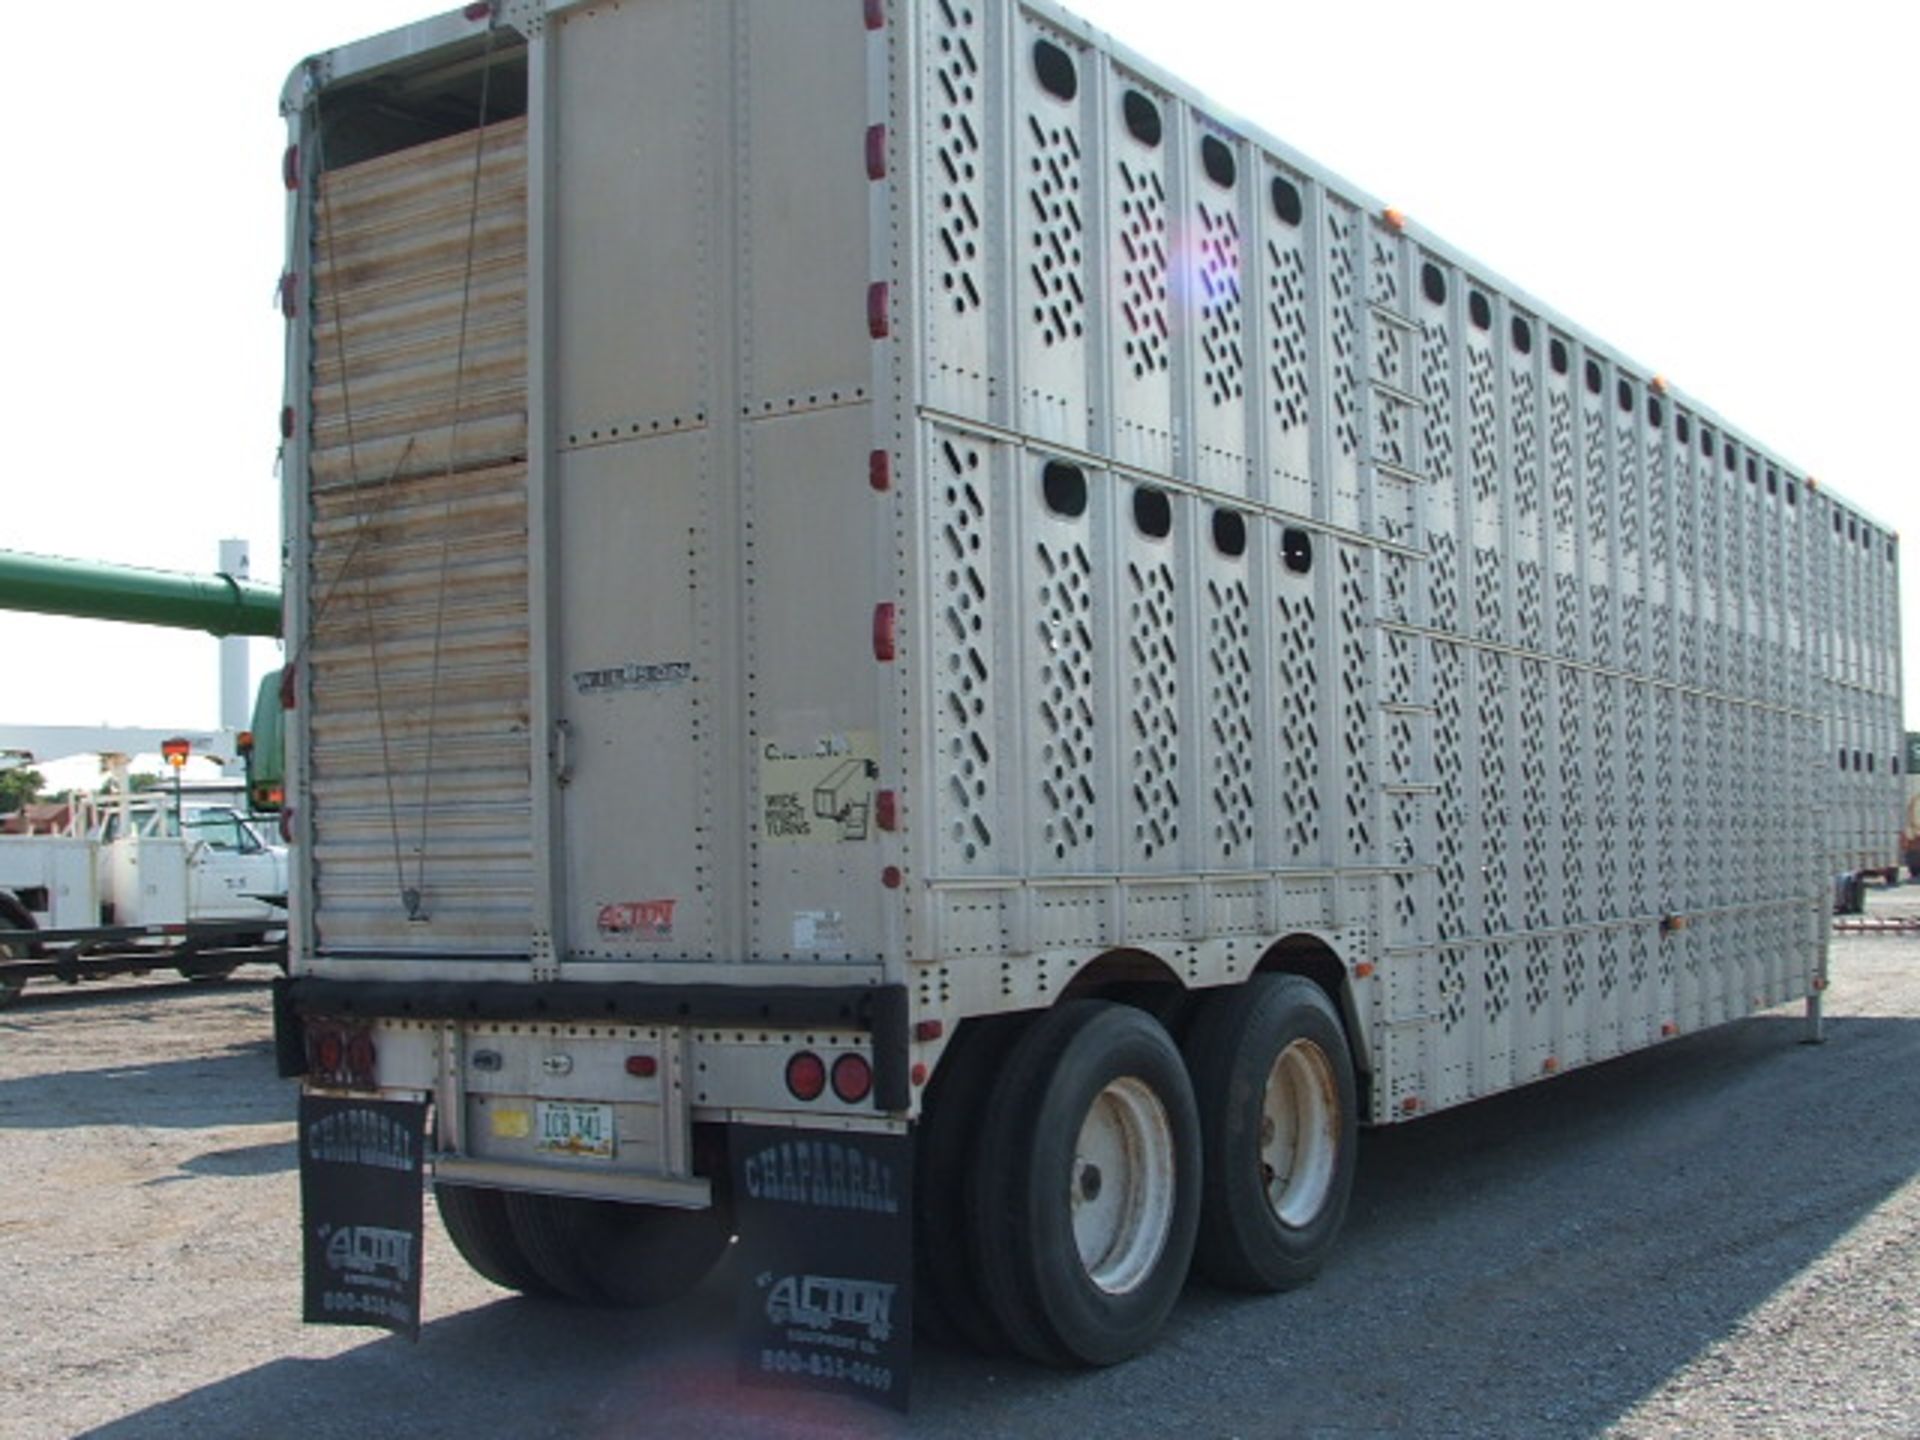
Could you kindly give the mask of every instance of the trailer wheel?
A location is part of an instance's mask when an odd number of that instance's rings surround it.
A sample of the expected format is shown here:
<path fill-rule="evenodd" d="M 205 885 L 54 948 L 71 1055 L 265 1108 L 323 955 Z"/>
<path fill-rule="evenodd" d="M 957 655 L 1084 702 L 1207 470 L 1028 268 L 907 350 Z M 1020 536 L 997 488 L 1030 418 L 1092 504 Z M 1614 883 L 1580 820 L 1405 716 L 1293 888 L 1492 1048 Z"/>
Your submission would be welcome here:
<path fill-rule="evenodd" d="M 1171 1309 L 1185 1280 L 1199 1217 L 1200 1129 L 1186 1068 L 1162 1025 L 1133 1007 L 1093 1000 L 1064 1002 L 1029 1026 L 1011 1051 L 990 1097 L 969 1193 L 970 1242 L 983 1296 L 1016 1351 L 1043 1363 L 1083 1367 L 1116 1363 L 1148 1348 Z"/>
<path fill-rule="evenodd" d="M 9 895 L 0 895 L 0 929 L 17 930 L 29 930 L 37 928 L 31 915 Z M 0 967 L 0 1009 L 5 1009 L 17 1000 L 25 988 L 25 978 Z M 34 945 L 24 941 L 0 942 L 0 962 L 34 958 Z"/>
<path fill-rule="evenodd" d="M 1201 1121 L 1205 1180 L 1195 1268 L 1220 1286 L 1270 1292 L 1303 1284 L 1319 1271 L 1343 1224 L 1353 1182 L 1358 1127 L 1356 1086 L 1349 1046 L 1338 1015 L 1323 989 L 1303 976 L 1272 974 L 1217 992 L 1205 1003 L 1186 1044 Z"/>
<path fill-rule="evenodd" d="M 179 967 L 179 973 L 190 983 L 210 985 L 227 981 L 237 971 L 238 965 L 230 965 L 222 967 L 209 967 L 205 968 Z"/>
<path fill-rule="evenodd" d="M 968 1176 L 976 1170 L 978 1145 L 988 1095 L 1026 1019 L 1012 1016 L 975 1020 L 962 1029 L 937 1067 L 916 1137 L 915 1184 L 916 1326 L 938 1342 L 958 1340 L 988 1355 L 1005 1353 L 1007 1342 L 981 1294 L 969 1255 L 965 1200 Z"/>
<path fill-rule="evenodd" d="M 582 1303 L 619 1308 L 640 1308 L 666 1303 L 693 1288 L 723 1256 L 732 1238 L 731 1213 L 723 1204 L 699 1210 L 513 1192 L 504 1196 L 514 1235 L 531 1266 L 553 1291 Z"/>
<path fill-rule="evenodd" d="M 433 1187 L 436 1206 L 452 1243 L 472 1270 L 498 1286 L 533 1296 L 549 1296 L 555 1293 L 533 1266 L 517 1241 L 502 1193 L 489 1188 L 437 1184 Z"/>

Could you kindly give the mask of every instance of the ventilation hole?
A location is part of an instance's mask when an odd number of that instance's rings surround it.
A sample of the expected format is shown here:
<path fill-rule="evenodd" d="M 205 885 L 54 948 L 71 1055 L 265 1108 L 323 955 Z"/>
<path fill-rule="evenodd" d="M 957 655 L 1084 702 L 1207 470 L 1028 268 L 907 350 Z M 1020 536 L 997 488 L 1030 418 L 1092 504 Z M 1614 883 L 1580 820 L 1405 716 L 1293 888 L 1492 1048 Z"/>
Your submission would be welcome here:
<path fill-rule="evenodd" d="M 1306 531 L 1295 528 L 1287 528 L 1282 534 L 1282 563 L 1289 572 L 1300 575 L 1310 573 L 1313 561 L 1313 549 L 1311 537 Z"/>
<path fill-rule="evenodd" d="M 1557 338 L 1551 338 L 1549 346 L 1549 357 L 1550 365 L 1554 373 L 1563 376 L 1568 375 L 1570 368 L 1570 356 L 1566 343 Z"/>
<path fill-rule="evenodd" d="M 1431 303 L 1436 305 L 1445 304 L 1447 289 L 1445 277 L 1439 267 L 1431 262 L 1423 263 L 1421 279 L 1422 291 L 1426 299 Z"/>
<path fill-rule="evenodd" d="M 1722 452 L 1724 467 L 1731 472 L 1737 470 L 1736 449 L 1732 442 L 1727 442 L 1724 446 Z"/>
<path fill-rule="evenodd" d="M 1757 486 L 1759 479 L 1759 472 L 1757 462 L 1753 457 L 1748 456 L 1745 467 L 1748 484 Z"/>
<path fill-rule="evenodd" d="M 1842 516 L 1837 510 L 1833 514 L 1833 525 L 1836 536 L 1842 532 Z"/>
<path fill-rule="evenodd" d="M 1511 320 L 1510 331 L 1513 348 L 1523 355 L 1531 353 L 1533 343 L 1532 328 L 1524 318 L 1516 316 Z"/>
<path fill-rule="evenodd" d="M 1685 414 L 1676 415 L 1676 435 L 1679 442 L 1684 445 L 1690 443 L 1691 437 L 1691 426 L 1688 418 Z"/>
<path fill-rule="evenodd" d="M 1484 293 L 1476 291 L 1470 294 L 1469 303 L 1469 316 L 1472 324 L 1477 330 L 1490 331 L 1492 315 L 1490 302 Z"/>
<path fill-rule="evenodd" d="M 1786 502 L 1789 507 L 1797 507 L 1797 499 L 1798 487 L 1795 481 L 1790 478 L 1787 482 L 1785 492 Z"/>
<path fill-rule="evenodd" d="M 1662 427 L 1664 419 L 1664 408 L 1657 396 L 1648 395 L 1647 416 L 1650 426 L 1657 429 Z"/>
<path fill-rule="evenodd" d="M 1586 362 L 1584 375 L 1586 388 L 1590 394 L 1599 395 L 1602 389 L 1602 373 L 1599 364 L 1591 359 Z"/>
<path fill-rule="evenodd" d="M 1154 539 L 1162 539 L 1170 534 L 1172 526 L 1172 507 L 1166 492 L 1150 487 L 1140 487 L 1134 491 L 1132 508 L 1135 525 L 1142 534 Z"/>
<path fill-rule="evenodd" d="M 1203 167 L 1209 178 L 1222 188 L 1230 188 L 1234 185 L 1237 171 L 1234 157 L 1229 147 L 1216 137 L 1209 135 L 1202 138 L 1201 149 Z"/>
<path fill-rule="evenodd" d="M 1247 539 L 1245 518 L 1238 512 L 1228 509 L 1215 509 L 1212 519 L 1212 532 L 1214 545 L 1221 554 L 1230 558 L 1238 558 L 1245 553 Z"/>
<path fill-rule="evenodd" d="M 1161 142 L 1163 131 L 1159 107 L 1141 91 L 1129 89 L 1123 97 L 1123 117 L 1128 131 L 1137 141 L 1150 148 L 1157 147 Z"/>
<path fill-rule="evenodd" d="M 1303 203 L 1300 190 L 1293 182 L 1283 177 L 1274 177 L 1271 186 L 1271 200 L 1276 216 L 1283 222 L 1292 227 L 1299 227 L 1303 217 Z"/>
<path fill-rule="evenodd" d="M 1768 467 L 1766 474 L 1766 490 L 1770 497 L 1777 496 L 1779 488 L 1777 471 L 1772 467 Z"/>
<path fill-rule="evenodd" d="M 1059 46 L 1045 39 L 1036 40 L 1033 49 L 1033 58 L 1036 75 L 1042 87 L 1050 94 L 1063 101 L 1071 101 L 1077 96 L 1077 72 L 1072 58 Z"/>
<path fill-rule="evenodd" d="M 1710 460 L 1714 452 L 1715 444 L 1715 436 L 1711 429 L 1703 426 L 1700 433 L 1700 446 L 1702 455 Z"/>
<path fill-rule="evenodd" d="M 1051 461 L 1045 467 L 1043 473 L 1043 496 L 1049 511 L 1066 518 L 1077 518 L 1085 513 L 1087 502 L 1087 483 L 1083 471 L 1078 467 L 1062 461 Z"/>

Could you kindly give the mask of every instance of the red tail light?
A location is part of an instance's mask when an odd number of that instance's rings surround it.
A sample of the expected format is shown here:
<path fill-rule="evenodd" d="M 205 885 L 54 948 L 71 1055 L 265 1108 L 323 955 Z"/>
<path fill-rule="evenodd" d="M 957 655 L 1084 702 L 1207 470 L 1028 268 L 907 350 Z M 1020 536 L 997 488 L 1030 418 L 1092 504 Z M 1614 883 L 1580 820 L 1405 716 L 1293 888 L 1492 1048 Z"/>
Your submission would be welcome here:
<path fill-rule="evenodd" d="M 897 651 L 897 607 L 891 602 L 875 605 L 872 621 L 872 647 L 875 660 L 883 663 L 894 661 Z"/>
<path fill-rule="evenodd" d="M 377 1053 L 371 1031 L 363 1026 L 350 1026 L 332 1021 L 309 1021 L 306 1031 L 309 1078 L 315 1083 L 326 1087 L 370 1090 L 377 1088 Z"/>
<path fill-rule="evenodd" d="M 842 1101 L 851 1104 L 864 1100 L 872 1091 L 872 1069 L 865 1058 L 858 1054 L 848 1053 L 840 1056 L 832 1067 L 832 1083 L 835 1095 Z"/>
<path fill-rule="evenodd" d="M 345 1038 L 343 1032 L 333 1027 L 310 1030 L 310 1065 L 322 1078 L 338 1074 L 342 1069 L 345 1056 Z"/>
<path fill-rule="evenodd" d="M 789 1061 L 786 1068 L 786 1084 L 791 1094 L 798 1100 L 810 1102 L 819 1098 L 824 1091 L 828 1079 L 825 1064 L 818 1055 L 808 1051 L 796 1053 Z"/>

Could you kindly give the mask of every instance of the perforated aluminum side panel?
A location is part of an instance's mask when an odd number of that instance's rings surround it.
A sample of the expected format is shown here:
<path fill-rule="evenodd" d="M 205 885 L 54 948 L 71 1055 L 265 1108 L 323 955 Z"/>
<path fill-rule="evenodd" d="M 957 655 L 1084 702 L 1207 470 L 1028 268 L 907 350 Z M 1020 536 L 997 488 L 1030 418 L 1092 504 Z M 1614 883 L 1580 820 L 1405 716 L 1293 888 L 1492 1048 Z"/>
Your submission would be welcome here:
<path fill-rule="evenodd" d="M 1885 795 L 1873 768 L 1894 687 L 1881 537 L 1824 529 L 1826 497 L 1665 386 L 1278 146 L 1223 123 L 1203 102 L 1040 3 L 935 1 L 916 10 L 917 155 L 921 535 L 929 578 L 928 785 L 939 798 L 924 994 L 957 1010 L 1046 1004 L 1081 965 L 1108 949 L 1147 953 L 1195 987 L 1235 981 L 1277 941 L 1326 943 L 1347 963 L 1382 1121 L 1449 1105 L 1805 994 L 1821 966 L 1819 827 L 1830 853 L 1861 844 Z M 1822 743 L 1845 773 L 1824 787 L 1809 773 Z"/>

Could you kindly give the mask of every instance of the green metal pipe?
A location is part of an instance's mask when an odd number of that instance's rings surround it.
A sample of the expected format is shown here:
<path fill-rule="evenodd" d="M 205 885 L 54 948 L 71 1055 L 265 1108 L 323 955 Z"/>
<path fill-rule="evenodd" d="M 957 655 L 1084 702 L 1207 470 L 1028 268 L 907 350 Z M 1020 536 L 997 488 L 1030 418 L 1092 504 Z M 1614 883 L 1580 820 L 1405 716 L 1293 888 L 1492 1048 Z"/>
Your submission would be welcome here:
<path fill-rule="evenodd" d="M 281 597 L 276 589 L 223 574 L 192 575 L 103 562 L 84 561 L 0 551 L 0 609 L 117 621 L 203 631 L 216 635 L 278 636 L 281 632 Z"/>

